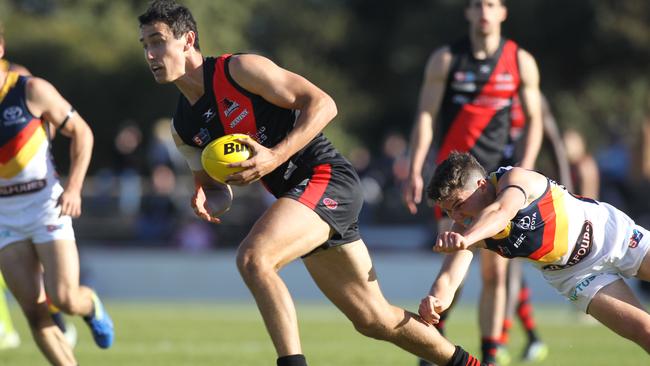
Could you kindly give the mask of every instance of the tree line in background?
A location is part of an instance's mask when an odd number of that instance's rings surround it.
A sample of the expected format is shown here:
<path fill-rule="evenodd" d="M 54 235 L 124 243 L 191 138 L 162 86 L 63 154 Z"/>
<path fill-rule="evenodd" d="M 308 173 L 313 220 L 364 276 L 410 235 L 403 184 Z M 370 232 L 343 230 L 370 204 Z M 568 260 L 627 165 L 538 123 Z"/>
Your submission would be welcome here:
<path fill-rule="evenodd" d="M 382 0 L 260 0 L 218 1 L 186 0 L 181 2 L 189 7 L 197 19 L 203 55 L 243 52 L 255 52 L 269 57 L 280 65 L 305 76 L 333 96 L 339 108 L 339 116 L 326 132 L 345 153 L 355 144 L 363 144 L 379 150 L 381 138 L 389 132 L 410 133 L 425 61 L 432 50 L 463 35 L 468 30 L 463 15 L 464 0 L 416 0 L 401 2 Z M 592 147 L 603 146 L 612 138 L 621 138 L 630 144 L 636 144 L 642 122 L 650 117 L 650 2 L 634 0 L 528 0 L 508 2 L 509 14 L 504 33 L 537 57 L 542 77 L 542 89 L 549 99 L 561 126 L 573 126 L 584 133 Z M 10 0 L 0 3 L 0 19 L 4 23 L 8 59 L 25 65 L 35 74 L 51 81 L 88 120 L 96 135 L 94 170 L 110 163 L 110 147 L 118 127 L 128 121 L 135 121 L 145 130 L 158 118 L 172 116 L 179 93 L 171 86 L 156 86 L 143 58 L 136 17 L 146 9 L 147 2 L 140 0 Z M 68 149 L 64 142 L 55 149 Z"/>

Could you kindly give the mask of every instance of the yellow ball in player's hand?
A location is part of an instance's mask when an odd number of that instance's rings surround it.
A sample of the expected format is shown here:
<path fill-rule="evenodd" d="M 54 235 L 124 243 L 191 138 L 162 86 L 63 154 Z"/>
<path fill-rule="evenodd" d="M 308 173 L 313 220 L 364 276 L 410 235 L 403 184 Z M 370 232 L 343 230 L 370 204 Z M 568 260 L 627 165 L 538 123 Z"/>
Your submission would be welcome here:
<path fill-rule="evenodd" d="M 242 170 L 242 168 L 230 168 L 227 164 L 240 162 L 248 159 L 251 155 L 248 146 L 237 141 L 237 139 L 249 138 L 244 134 L 229 134 L 221 137 L 211 142 L 202 150 L 201 161 L 203 168 L 210 177 L 219 182 L 224 184 L 227 177 Z"/>

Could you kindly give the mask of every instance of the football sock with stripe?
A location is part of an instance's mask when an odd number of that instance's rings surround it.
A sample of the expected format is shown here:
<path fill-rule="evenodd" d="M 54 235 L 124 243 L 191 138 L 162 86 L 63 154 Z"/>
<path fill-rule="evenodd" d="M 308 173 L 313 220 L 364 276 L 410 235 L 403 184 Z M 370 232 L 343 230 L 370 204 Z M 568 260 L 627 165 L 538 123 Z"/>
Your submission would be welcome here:
<path fill-rule="evenodd" d="M 489 366 L 491 365 L 485 362 L 482 362 L 467 352 L 460 346 L 456 346 L 455 351 L 450 360 L 446 366 Z"/>
<path fill-rule="evenodd" d="M 497 348 L 499 345 L 498 339 L 489 337 L 483 337 L 481 340 L 481 344 L 482 358 L 484 362 L 491 363 L 496 363 L 496 358 Z"/>
<path fill-rule="evenodd" d="M 522 286 L 518 298 L 517 314 L 527 333 L 529 342 L 534 342 L 538 340 L 537 335 L 535 331 L 536 326 L 535 321 L 533 315 L 533 310 L 532 305 L 530 301 L 530 288 L 527 286 L 525 281 L 522 281 Z"/>

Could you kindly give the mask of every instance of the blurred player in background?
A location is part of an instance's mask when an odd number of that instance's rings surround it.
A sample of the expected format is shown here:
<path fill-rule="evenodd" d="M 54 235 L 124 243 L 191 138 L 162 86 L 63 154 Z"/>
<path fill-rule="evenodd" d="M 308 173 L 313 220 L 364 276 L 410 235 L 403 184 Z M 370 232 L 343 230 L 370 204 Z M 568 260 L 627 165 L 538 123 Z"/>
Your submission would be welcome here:
<path fill-rule="evenodd" d="M 368 251 L 359 234 L 358 216 L 363 200 L 359 179 L 348 161 L 343 158 L 321 132 L 337 113 L 335 102 L 324 92 L 301 76 L 281 68 L 264 57 L 248 54 L 204 58 L 200 50 L 196 22 L 188 9 L 170 0 L 157 0 L 139 17 L 141 38 L 146 60 L 157 83 L 174 83 L 181 93 L 172 124 L 172 134 L 181 153 L 185 156 L 195 180 L 195 192 L 191 202 L 197 216 L 214 223 L 220 222 L 219 218 L 230 206 L 232 199 L 230 187 L 212 180 L 203 169 L 200 160 L 202 148 L 209 142 L 225 134 L 242 133 L 250 137 L 241 140 L 254 154 L 249 160 L 231 165 L 246 168 L 228 179 L 229 184 L 244 185 L 260 180 L 277 199 L 256 222 L 238 248 L 237 264 L 243 278 L 254 297 L 276 351 L 278 366 L 305 366 L 307 362 L 302 351 L 295 308 L 291 295 L 277 272 L 291 261 L 300 258 L 323 293 L 351 320 L 357 330 L 367 336 L 390 342 L 420 357 L 452 366 L 479 365 L 478 361 L 458 346 L 453 345 L 416 315 L 388 303 L 381 292 Z"/>
<path fill-rule="evenodd" d="M 55 312 L 54 319 L 59 309 L 73 315 L 81 315 L 90 327 L 96 342 L 102 349 L 112 345 L 113 335 L 112 323 L 95 293 L 91 289 L 79 285 L 79 261 L 71 219 L 81 214 L 81 190 L 92 153 L 93 135 L 87 124 L 49 82 L 39 78 L 21 75 L 4 66 L 0 71 L 0 180 L 0 268 L 7 284 L 26 317 L 35 342 L 50 363 L 58 365 L 77 365 L 71 346 L 51 316 L 51 309 Z M 69 176 L 65 189 L 59 182 L 50 153 L 50 135 L 47 130 L 51 125 L 71 140 L 71 159 Z M 4 55 L 4 40 L 0 45 L 0 60 Z M 46 291 L 49 296 L 53 309 L 46 301 Z"/>
<path fill-rule="evenodd" d="M 470 154 L 454 152 L 438 166 L 427 189 L 427 197 L 445 210 L 454 221 L 450 230 L 439 233 L 434 249 L 448 254 L 428 296 L 422 300 L 419 311 L 424 320 L 433 321 L 448 307 L 465 275 L 476 250 L 487 249 L 509 258 L 526 258 L 541 271 L 546 281 L 582 311 L 589 314 L 621 336 L 633 341 L 650 354 L 650 315 L 623 279 L 633 277 L 650 282 L 650 232 L 638 225 L 624 213 L 609 204 L 571 194 L 562 186 L 540 173 L 515 167 L 502 167 L 488 175 L 481 165 Z"/>
<path fill-rule="evenodd" d="M 469 35 L 459 41 L 435 50 L 428 60 L 420 92 L 418 109 L 411 137 L 411 150 L 409 176 L 405 186 L 404 199 L 411 213 L 416 213 L 423 193 L 423 182 L 422 171 L 427 154 L 434 139 L 434 123 L 437 131 L 435 139 L 438 150 L 435 163 L 440 163 L 454 150 L 469 152 L 490 169 L 495 169 L 505 160 L 511 125 L 511 113 L 515 99 L 520 98 L 525 118 L 528 124 L 523 140 L 525 148 L 518 165 L 528 169 L 533 169 L 542 141 L 543 129 L 542 124 L 539 85 L 539 72 L 534 58 L 512 41 L 501 37 L 501 23 L 506 19 L 507 13 L 504 0 L 469 0 L 464 14 L 469 23 Z M 495 363 L 505 313 L 507 260 L 490 252 L 483 252 L 481 256 L 481 278 L 483 282 L 479 306 L 482 358 L 488 362 Z M 451 219 L 444 217 L 438 210 L 438 232 L 447 231 L 451 225 Z M 437 329 L 444 331 L 445 314 Z"/>
<path fill-rule="evenodd" d="M 0 349 L 14 348 L 20 345 L 20 339 L 18 333 L 15 331 L 8 308 L 7 299 L 4 295 L 4 290 L 8 290 L 2 274 L 0 273 L 0 302 Z M 59 309 L 52 305 L 49 308 L 53 319 L 64 335 L 69 344 L 74 347 L 77 340 L 77 333 L 74 324 L 67 322 Z M 22 65 L 10 62 L 0 56 L 0 70 L 7 72 L 14 72 L 24 76 L 31 76 L 31 72 L 27 68 Z M 0 52 L 4 55 L 6 48 L 5 49 L 4 28 L 0 22 Z M 54 128 L 48 124 L 50 136 L 54 138 Z"/>

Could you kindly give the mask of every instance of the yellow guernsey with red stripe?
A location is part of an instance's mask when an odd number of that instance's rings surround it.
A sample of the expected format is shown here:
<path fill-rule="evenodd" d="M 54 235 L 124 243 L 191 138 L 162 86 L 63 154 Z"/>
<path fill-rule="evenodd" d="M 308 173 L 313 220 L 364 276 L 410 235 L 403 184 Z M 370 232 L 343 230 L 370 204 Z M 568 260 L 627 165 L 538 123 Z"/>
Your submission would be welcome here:
<path fill-rule="evenodd" d="M 601 218 L 599 203 L 593 200 L 581 198 L 572 195 L 562 186 L 548 178 L 547 188 L 543 195 L 518 212 L 503 231 L 491 238 L 485 240 L 487 248 L 494 251 L 507 258 L 522 257 L 529 259 L 545 269 L 559 269 L 574 265 L 590 253 L 593 236 L 593 222 L 599 222 Z M 496 187 L 498 180 L 511 168 L 501 168 L 489 175 L 489 180 Z"/>

